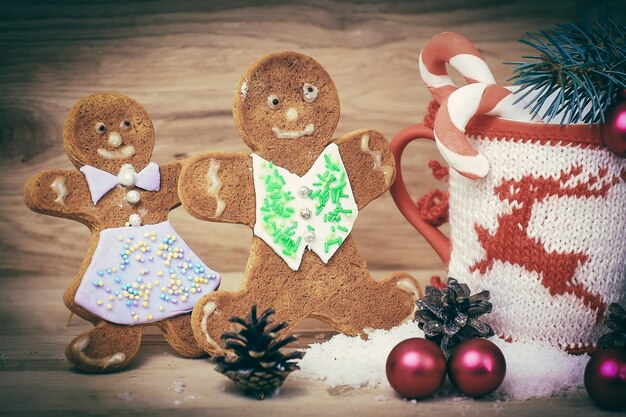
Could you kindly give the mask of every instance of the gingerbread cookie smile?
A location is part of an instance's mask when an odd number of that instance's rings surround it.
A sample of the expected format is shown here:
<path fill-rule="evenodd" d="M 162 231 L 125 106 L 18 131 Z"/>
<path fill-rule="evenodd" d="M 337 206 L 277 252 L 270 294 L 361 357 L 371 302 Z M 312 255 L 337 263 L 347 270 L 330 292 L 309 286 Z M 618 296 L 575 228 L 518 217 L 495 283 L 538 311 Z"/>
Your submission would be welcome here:
<path fill-rule="evenodd" d="M 129 145 L 122 148 L 111 151 L 103 148 L 98 148 L 97 153 L 102 157 L 107 159 L 116 160 L 127 159 L 135 154 L 135 148 Z"/>
<path fill-rule="evenodd" d="M 314 124 L 309 122 L 304 129 L 298 131 L 294 130 L 282 130 L 277 127 L 273 127 L 272 130 L 278 139 L 295 139 L 299 138 L 303 136 L 310 136 L 314 131 Z"/>

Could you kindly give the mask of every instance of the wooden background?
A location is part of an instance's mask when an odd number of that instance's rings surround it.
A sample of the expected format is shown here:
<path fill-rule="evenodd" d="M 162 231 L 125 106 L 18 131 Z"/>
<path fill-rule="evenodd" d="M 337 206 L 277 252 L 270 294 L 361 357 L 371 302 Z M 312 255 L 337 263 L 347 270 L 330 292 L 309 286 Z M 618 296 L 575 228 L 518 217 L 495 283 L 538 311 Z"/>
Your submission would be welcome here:
<path fill-rule="evenodd" d="M 89 233 L 82 224 L 32 213 L 22 204 L 22 187 L 27 177 L 45 168 L 72 168 L 62 149 L 62 126 L 67 112 L 78 98 L 99 91 L 118 91 L 135 98 L 146 107 L 155 124 L 157 143 L 153 158 L 158 163 L 184 158 L 208 150 L 246 150 L 236 131 L 231 115 L 232 99 L 236 83 L 243 71 L 258 57 L 276 50 L 296 50 L 310 55 L 323 64 L 336 82 L 343 111 L 336 134 L 367 127 L 382 131 L 389 139 L 404 126 L 421 121 L 430 97 L 418 74 L 417 55 L 427 39 L 440 31 L 453 30 L 467 35 L 483 52 L 498 81 L 505 84 L 511 68 L 502 64 L 529 52 L 515 38 L 577 16 L 574 1 L 446 1 L 431 0 L 410 2 L 299 2 L 260 6 L 247 5 L 244 1 L 217 2 L 195 1 L 157 2 L 110 1 L 102 2 L 18 2 L 0 7 L 0 247 L 6 255 L 0 258 L 0 276 L 37 274 L 43 284 L 53 275 L 68 283 L 81 262 Z M 354 232 L 360 249 L 372 269 L 440 268 L 440 260 L 414 229 L 402 218 L 388 193 L 365 209 Z M 192 218 L 181 208 L 171 213 L 174 226 L 201 258 L 220 271 L 242 271 L 246 263 L 251 233 L 247 227 L 202 222 Z M 404 162 L 410 187 L 416 197 L 436 185 L 426 166 L 428 160 L 437 157 L 433 144 L 412 145 Z"/>
<path fill-rule="evenodd" d="M 88 230 L 79 223 L 34 214 L 23 205 L 22 188 L 27 177 L 45 168 L 72 168 L 62 149 L 61 129 L 67 112 L 77 99 L 99 91 L 117 91 L 135 98 L 146 107 L 155 124 L 157 139 L 153 160 L 160 163 L 210 150 L 244 151 L 230 115 L 236 80 L 257 57 L 278 50 L 293 50 L 309 54 L 324 65 L 334 80 L 341 98 L 342 114 L 336 134 L 360 128 L 375 128 L 390 138 L 403 127 L 421 121 L 430 97 L 419 77 L 417 59 L 421 46 L 432 36 L 447 29 L 463 33 L 478 45 L 500 84 L 506 82 L 511 70 L 501 62 L 518 59 L 530 51 L 515 40 L 528 31 L 536 31 L 577 17 L 576 5 L 590 11 L 596 1 L 492 0 L 358 1 L 354 2 L 320 1 L 277 2 L 269 4 L 251 1 L 115 1 L 0 1 L 0 288 L 4 302 L 0 303 L 0 370 L 26 371 L 18 374 L 20 378 L 42 378 L 35 386 L 24 381 L 8 395 L 4 390 L 14 384 L 5 377 L 1 397 L 17 415 L 21 407 L 13 401 L 31 402 L 40 390 L 48 389 L 53 370 L 65 375 L 66 365 L 57 360 L 65 345 L 85 324 L 65 328 L 66 313 L 60 297 L 78 269 L 88 242 Z M 364 210 L 353 234 L 371 270 L 415 270 L 422 279 L 442 269 L 439 259 L 414 229 L 402 218 L 388 194 Z M 237 280 L 246 263 L 251 233 L 248 227 L 201 222 L 192 218 L 181 208 L 171 214 L 173 224 L 193 249 L 211 266 Z M 411 145 L 404 161 L 409 188 L 416 197 L 437 185 L 426 168 L 427 161 L 437 156 L 432 144 Z M 611 2 L 616 17 L 624 16 L 626 2 Z M 54 403 L 70 394 L 56 398 L 54 389 L 43 396 Z M 433 413 L 445 414 L 446 407 L 434 408 Z"/>

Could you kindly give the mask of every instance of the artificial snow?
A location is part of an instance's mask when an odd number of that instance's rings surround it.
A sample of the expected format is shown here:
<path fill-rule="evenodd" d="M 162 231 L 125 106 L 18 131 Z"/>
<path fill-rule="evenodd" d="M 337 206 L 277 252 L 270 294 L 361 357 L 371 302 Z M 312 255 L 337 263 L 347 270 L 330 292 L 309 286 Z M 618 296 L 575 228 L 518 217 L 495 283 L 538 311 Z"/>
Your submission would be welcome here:
<path fill-rule="evenodd" d="M 496 393 L 508 398 L 525 399 L 563 394 L 564 390 L 584 386 L 584 370 L 589 360 L 589 355 L 571 355 L 564 351 L 549 344 L 540 342 L 508 343 L 498 337 L 489 339 L 501 349 L 506 359 L 507 369 L 505 378 L 501 386 Z"/>
<path fill-rule="evenodd" d="M 409 322 L 389 330 L 375 330 L 368 333 L 368 340 L 364 340 L 357 336 L 351 337 L 341 334 L 336 335 L 326 342 L 311 344 L 304 357 L 299 363 L 301 370 L 294 373 L 295 377 L 322 381 L 329 387 L 347 386 L 355 388 L 366 387 L 389 387 L 385 370 L 386 360 L 390 351 L 400 342 L 410 338 L 425 337 L 415 322 Z M 500 398 L 523 399 L 562 394 L 566 389 L 582 386 L 584 369 L 588 360 L 588 355 L 574 356 L 545 343 L 536 342 L 524 343 L 519 342 L 509 343 L 495 337 L 490 339 L 501 349 L 505 357 L 507 366 L 506 376 L 501 386 L 493 395 Z"/>
<path fill-rule="evenodd" d="M 326 342 L 311 344 L 304 357 L 299 363 L 301 370 L 293 374 L 307 379 L 324 381 L 328 387 L 347 386 L 355 388 L 367 386 L 374 387 L 380 385 L 389 386 L 385 373 L 386 359 L 390 351 L 400 342 L 409 338 L 425 336 L 415 323 L 406 323 L 388 331 L 384 330 L 376 330 L 368 332 L 369 340 L 364 340 L 357 336 L 352 337 L 341 334 L 336 335 Z"/>

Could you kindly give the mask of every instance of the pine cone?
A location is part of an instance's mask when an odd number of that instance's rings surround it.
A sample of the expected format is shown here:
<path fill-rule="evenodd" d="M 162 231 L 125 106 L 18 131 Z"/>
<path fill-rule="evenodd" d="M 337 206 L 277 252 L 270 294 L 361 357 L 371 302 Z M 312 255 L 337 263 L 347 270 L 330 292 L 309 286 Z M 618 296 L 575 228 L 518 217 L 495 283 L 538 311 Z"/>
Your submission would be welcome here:
<path fill-rule="evenodd" d="M 257 306 L 253 305 L 248 320 L 244 320 L 238 317 L 233 317 L 229 320 L 244 327 L 236 333 L 229 332 L 222 334 L 221 338 L 227 341 L 226 346 L 232 353 L 214 357 L 213 362 L 217 364 L 216 370 L 230 378 L 245 393 L 256 397 L 261 400 L 275 392 L 283 383 L 290 372 L 299 368 L 294 360 L 303 358 L 304 352 L 296 351 L 284 355 L 279 349 L 296 340 L 295 335 L 281 339 L 277 339 L 277 333 L 287 326 L 286 321 L 265 330 L 269 323 L 268 317 L 275 313 L 273 309 L 268 309 L 257 318 Z"/>
<path fill-rule="evenodd" d="M 617 303 L 611 303 L 608 308 L 608 313 L 604 321 L 604 325 L 611 331 L 608 333 L 600 337 L 597 344 L 602 348 L 613 347 L 626 347 L 626 310 Z"/>
<path fill-rule="evenodd" d="M 494 335 L 492 328 L 479 319 L 481 315 L 491 312 L 493 306 L 489 301 L 489 291 L 484 291 L 471 296 L 469 288 L 466 284 L 460 284 L 455 278 L 448 278 L 446 288 L 440 289 L 427 285 L 424 298 L 416 300 L 417 310 L 415 315 L 419 328 L 423 330 L 427 339 L 438 344 L 447 358 L 455 346 L 465 340 L 477 337 L 489 337 Z"/>

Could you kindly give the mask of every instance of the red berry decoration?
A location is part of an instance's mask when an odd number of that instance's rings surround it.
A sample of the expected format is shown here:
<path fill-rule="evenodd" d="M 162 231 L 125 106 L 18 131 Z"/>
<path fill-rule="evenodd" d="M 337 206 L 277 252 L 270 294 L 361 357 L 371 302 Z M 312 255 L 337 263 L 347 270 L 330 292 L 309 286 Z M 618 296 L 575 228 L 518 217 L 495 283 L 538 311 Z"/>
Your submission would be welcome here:
<path fill-rule="evenodd" d="M 387 379 L 396 392 L 407 398 L 421 398 L 429 396 L 436 392 L 445 380 L 446 372 L 446 361 L 440 348 L 433 342 L 420 338 L 412 338 L 403 341 L 394 347 L 387 358 L 386 367 Z"/>
<path fill-rule="evenodd" d="M 626 93 L 622 92 L 619 100 L 608 110 L 605 122 L 602 127 L 602 140 L 606 147 L 617 155 L 626 158 Z"/>
<path fill-rule="evenodd" d="M 496 390 L 501 384 L 504 379 L 506 372 L 506 364 L 504 356 L 499 348 L 491 342 L 485 339 L 474 338 L 464 341 L 455 348 L 450 357 L 448 372 L 450 380 L 457 389 L 463 394 L 474 397 L 478 397 L 486 395 Z"/>
<path fill-rule="evenodd" d="M 586 367 L 584 376 L 585 386 L 588 393 L 598 406 L 610 410 L 618 410 L 626 407 L 626 348 L 612 347 L 594 353 Z"/>

